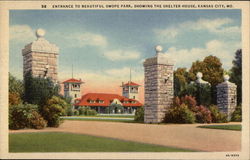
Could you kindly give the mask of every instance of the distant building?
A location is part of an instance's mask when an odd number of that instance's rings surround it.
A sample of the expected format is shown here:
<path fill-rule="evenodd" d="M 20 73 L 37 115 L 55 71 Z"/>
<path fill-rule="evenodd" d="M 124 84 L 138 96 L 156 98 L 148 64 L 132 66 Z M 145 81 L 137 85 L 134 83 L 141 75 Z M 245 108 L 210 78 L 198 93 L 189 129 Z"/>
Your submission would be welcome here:
<path fill-rule="evenodd" d="M 122 94 L 123 96 L 128 98 L 130 99 L 134 99 L 138 100 L 139 98 L 138 99 L 139 95 L 138 97 L 139 89 L 140 85 L 135 83 L 131 81 L 127 82 L 129 83 L 123 84 L 122 85 Z"/>
<path fill-rule="evenodd" d="M 83 83 L 80 78 L 80 80 L 79 80 L 72 78 L 70 79 L 69 79 L 63 82 L 64 86 L 64 96 L 66 97 L 70 97 L 72 98 L 71 103 L 74 103 L 75 101 L 75 99 L 77 99 L 81 98 L 81 84 Z"/>
<path fill-rule="evenodd" d="M 26 73 L 31 72 L 32 75 L 36 77 L 41 77 L 48 78 L 46 77 L 52 78 L 53 82 L 57 82 L 59 80 L 57 79 L 58 73 L 57 71 L 58 67 L 58 57 L 59 49 L 56 45 L 49 42 L 44 38 L 45 32 L 43 29 L 38 29 L 36 32 L 37 40 L 34 41 L 28 44 L 22 49 L 23 61 L 23 76 L 27 75 L 26 74 Z"/>
<path fill-rule="evenodd" d="M 89 93 L 84 95 L 83 95 L 81 99 L 79 99 L 77 103 L 75 105 L 76 108 L 81 106 L 86 107 L 90 107 L 90 108 L 95 110 L 99 113 L 107 113 L 108 108 L 112 105 L 121 105 L 119 106 L 123 107 L 123 113 L 134 113 L 138 107 L 142 107 L 142 105 L 139 101 L 135 99 L 131 99 L 124 96 L 121 96 L 117 94 L 101 93 Z M 113 108 L 111 112 L 112 113 L 119 113 L 119 109 L 117 108 Z"/>

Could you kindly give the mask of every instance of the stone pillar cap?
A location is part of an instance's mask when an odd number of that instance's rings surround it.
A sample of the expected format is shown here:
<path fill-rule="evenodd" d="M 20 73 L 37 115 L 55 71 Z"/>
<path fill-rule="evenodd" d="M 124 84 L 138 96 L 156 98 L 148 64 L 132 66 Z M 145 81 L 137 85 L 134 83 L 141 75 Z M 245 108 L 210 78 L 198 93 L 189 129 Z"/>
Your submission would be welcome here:
<path fill-rule="evenodd" d="M 36 30 L 36 36 L 37 38 L 41 38 L 44 37 L 44 36 L 46 32 L 44 29 L 39 28 L 39 29 Z"/>
<path fill-rule="evenodd" d="M 230 77 L 229 75 L 224 75 L 224 81 L 227 82 L 229 81 Z"/>
<path fill-rule="evenodd" d="M 156 54 L 161 53 L 163 49 L 162 46 L 158 45 L 155 46 Z"/>
<path fill-rule="evenodd" d="M 197 78 L 196 83 L 203 84 L 209 84 L 210 86 L 210 83 L 206 81 L 205 81 L 202 79 L 203 75 L 201 72 L 197 72 L 196 76 Z"/>

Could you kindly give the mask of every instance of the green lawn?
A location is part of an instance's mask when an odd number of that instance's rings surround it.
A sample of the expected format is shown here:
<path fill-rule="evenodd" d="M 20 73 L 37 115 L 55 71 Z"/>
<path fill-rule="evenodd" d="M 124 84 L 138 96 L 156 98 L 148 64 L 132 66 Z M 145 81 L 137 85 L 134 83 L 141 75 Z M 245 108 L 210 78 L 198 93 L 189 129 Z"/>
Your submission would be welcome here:
<path fill-rule="evenodd" d="M 181 149 L 162 146 L 132 142 L 128 141 L 124 141 L 115 139 L 98 137 L 85 135 L 68 133 L 54 132 L 46 132 L 41 133 L 15 133 L 9 134 L 9 152 L 192 152 L 192 150 Z"/>
<path fill-rule="evenodd" d="M 197 127 L 204 128 L 213 129 L 217 129 L 230 130 L 241 131 L 241 127 L 242 129 L 241 125 L 206 125 L 204 126 L 199 126 Z"/>

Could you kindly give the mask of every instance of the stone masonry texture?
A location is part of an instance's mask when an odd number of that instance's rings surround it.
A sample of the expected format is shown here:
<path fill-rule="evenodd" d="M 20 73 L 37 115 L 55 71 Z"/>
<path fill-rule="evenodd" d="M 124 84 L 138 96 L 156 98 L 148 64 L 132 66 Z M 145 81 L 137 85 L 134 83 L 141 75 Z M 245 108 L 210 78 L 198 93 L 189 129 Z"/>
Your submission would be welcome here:
<path fill-rule="evenodd" d="M 46 77 L 50 77 L 53 81 L 53 82 L 57 82 L 58 80 L 58 71 L 57 73 L 58 67 L 58 54 L 59 50 L 57 46 L 53 44 L 50 43 L 42 37 L 39 37 L 37 40 L 25 46 L 23 50 L 22 49 L 23 61 L 23 75 L 24 75 L 30 71 L 31 71 L 32 75 L 36 77 L 45 77 L 45 72 L 47 71 Z M 48 69 L 45 67 L 48 66 Z"/>
<path fill-rule="evenodd" d="M 229 121 L 233 112 L 234 112 L 237 105 L 237 86 L 235 84 L 228 81 L 226 81 L 217 85 L 217 104 L 220 110 L 221 111 L 228 115 L 228 119 Z"/>
<path fill-rule="evenodd" d="M 147 123 L 158 123 L 162 122 L 165 116 L 165 114 L 168 108 L 172 106 L 173 100 L 174 87 L 172 86 L 174 85 L 173 80 L 173 62 L 169 60 L 169 58 L 164 55 L 158 54 L 160 55 L 154 56 L 156 57 L 146 59 L 144 63 L 144 67 L 145 93 L 145 103 L 144 122 Z"/>

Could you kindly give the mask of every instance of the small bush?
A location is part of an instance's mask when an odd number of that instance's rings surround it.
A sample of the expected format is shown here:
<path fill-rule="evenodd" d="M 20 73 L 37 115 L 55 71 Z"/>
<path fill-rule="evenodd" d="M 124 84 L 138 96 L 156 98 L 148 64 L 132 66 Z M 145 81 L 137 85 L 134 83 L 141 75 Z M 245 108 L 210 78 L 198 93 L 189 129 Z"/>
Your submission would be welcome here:
<path fill-rule="evenodd" d="M 90 109 L 86 110 L 86 115 L 93 115 L 91 116 L 97 115 L 97 114 L 96 110 L 95 110 Z"/>
<path fill-rule="evenodd" d="M 79 111 L 78 110 L 74 110 L 74 115 L 77 116 L 79 115 Z"/>
<path fill-rule="evenodd" d="M 194 123 L 195 121 L 195 116 L 193 112 L 189 110 L 187 105 L 183 104 L 181 104 L 181 105 L 170 109 L 166 112 L 166 116 L 165 117 L 164 122 L 169 123 Z"/>
<path fill-rule="evenodd" d="M 73 116 L 74 114 L 73 109 L 72 108 L 68 108 L 67 111 L 67 116 Z"/>
<path fill-rule="evenodd" d="M 201 123 L 210 123 L 212 122 L 212 118 L 210 110 L 203 106 L 197 106 L 197 108 L 196 106 L 197 110 L 195 114 L 196 120 L 196 122 Z"/>
<path fill-rule="evenodd" d="M 228 122 L 227 119 L 227 115 L 219 111 L 218 107 L 215 105 L 211 105 L 210 107 L 209 105 L 209 109 L 211 113 L 212 121 L 214 123 L 223 123 Z"/>
<path fill-rule="evenodd" d="M 181 104 L 186 104 L 191 111 L 195 112 L 197 109 L 196 107 L 197 103 L 195 97 L 190 96 L 186 95 L 183 97 L 181 97 Z"/>
<path fill-rule="evenodd" d="M 31 128 L 40 129 L 45 128 L 47 124 L 47 121 L 45 120 L 44 119 L 38 112 L 34 111 L 32 113 L 32 117 L 30 119 L 30 126 Z"/>
<path fill-rule="evenodd" d="M 241 122 L 242 120 L 242 106 L 240 105 L 241 106 L 237 106 L 235 110 L 232 114 L 231 119 L 231 121 L 237 122 Z"/>
<path fill-rule="evenodd" d="M 144 107 L 140 107 L 136 110 L 135 114 L 134 121 L 139 122 L 144 122 Z"/>
<path fill-rule="evenodd" d="M 38 112 L 38 108 L 37 105 L 27 104 L 20 104 L 16 105 L 10 106 L 9 111 L 9 128 L 12 129 L 16 129 L 31 128 L 40 129 L 46 127 L 46 122 L 43 118 Z"/>
<path fill-rule="evenodd" d="M 86 111 L 85 107 L 79 107 L 78 112 L 79 110 L 79 115 L 85 115 L 86 112 L 85 109 Z"/>
<path fill-rule="evenodd" d="M 57 127 L 59 126 L 61 122 L 60 121 L 60 116 L 66 115 L 67 107 L 68 109 L 68 104 L 62 99 L 58 97 L 54 96 L 52 98 L 47 101 L 46 105 L 42 107 L 42 114 L 46 121 L 47 119 L 48 123 L 48 126 L 51 127 Z"/>

